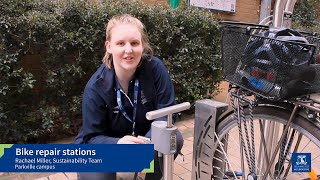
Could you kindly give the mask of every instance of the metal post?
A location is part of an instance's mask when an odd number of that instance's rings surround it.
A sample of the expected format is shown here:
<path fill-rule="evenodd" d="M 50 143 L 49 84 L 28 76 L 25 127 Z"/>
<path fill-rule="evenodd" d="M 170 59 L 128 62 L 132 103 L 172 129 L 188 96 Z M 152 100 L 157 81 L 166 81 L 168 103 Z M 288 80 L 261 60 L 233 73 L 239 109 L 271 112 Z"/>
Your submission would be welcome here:
<path fill-rule="evenodd" d="M 163 157 L 163 176 L 164 180 L 173 180 L 173 173 L 174 168 L 173 164 L 174 160 L 174 155 L 172 154 L 164 154 Z M 169 128 L 173 127 L 172 118 L 172 114 L 169 114 L 167 117 L 167 128 Z"/>
<path fill-rule="evenodd" d="M 163 168 L 164 166 L 163 176 L 164 180 L 173 180 L 173 173 L 174 168 L 173 163 L 174 159 L 174 155 L 164 155 L 163 158 Z"/>

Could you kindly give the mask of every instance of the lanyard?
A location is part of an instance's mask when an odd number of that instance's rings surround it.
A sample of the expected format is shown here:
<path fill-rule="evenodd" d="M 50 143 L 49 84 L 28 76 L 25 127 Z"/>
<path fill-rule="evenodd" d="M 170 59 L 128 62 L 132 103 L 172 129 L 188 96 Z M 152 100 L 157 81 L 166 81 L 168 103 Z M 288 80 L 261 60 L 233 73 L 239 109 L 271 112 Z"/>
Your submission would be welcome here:
<path fill-rule="evenodd" d="M 133 116 L 132 120 L 126 112 L 122 103 L 121 98 L 121 91 L 124 95 L 125 94 L 120 87 L 117 91 L 117 103 L 119 107 L 120 112 L 121 112 L 126 119 L 132 123 L 133 123 L 132 132 L 133 137 L 135 134 L 134 129 L 135 131 L 135 123 L 136 115 L 138 100 L 139 82 L 136 78 L 134 86 L 134 100 L 133 104 L 131 104 L 133 107 Z M 131 101 L 130 98 L 127 100 Z"/>

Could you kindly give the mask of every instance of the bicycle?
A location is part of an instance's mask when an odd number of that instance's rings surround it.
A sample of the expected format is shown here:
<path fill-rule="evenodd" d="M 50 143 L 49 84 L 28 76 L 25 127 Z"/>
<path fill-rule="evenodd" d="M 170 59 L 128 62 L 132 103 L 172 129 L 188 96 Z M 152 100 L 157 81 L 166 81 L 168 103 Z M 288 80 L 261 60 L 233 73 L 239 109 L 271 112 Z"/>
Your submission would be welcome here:
<path fill-rule="evenodd" d="M 231 109 L 221 115 L 217 121 L 215 127 L 207 126 L 203 129 L 199 143 L 199 150 L 196 155 L 195 164 L 197 164 L 196 179 L 204 180 L 213 179 L 246 179 L 250 180 L 261 179 L 320 179 L 320 102 L 314 92 L 319 92 L 320 83 L 319 66 L 310 64 L 316 50 L 319 53 L 320 39 L 312 34 L 302 33 L 304 38 L 317 45 L 313 45 L 304 42 L 280 40 L 275 38 L 270 38 L 264 34 L 270 31 L 268 26 L 244 23 L 224 22 L 222 29 L 222 56 L 225 79 L 230 83 L 229 93 L 232 105 Z M 311 153 L 312 172 L 291 173 L 293 163 L 306 163 L 301 160 L 292 163 L 292 156 L 300 152 Z M 273 47 L 273 54 L 264 51 Z M 292 80 L 296 80 L 288 87 L 287 83 Z M 210 117 L 206 123 L 210 125 Z M 283 51 L 284 47 L 288 52 Z"/>

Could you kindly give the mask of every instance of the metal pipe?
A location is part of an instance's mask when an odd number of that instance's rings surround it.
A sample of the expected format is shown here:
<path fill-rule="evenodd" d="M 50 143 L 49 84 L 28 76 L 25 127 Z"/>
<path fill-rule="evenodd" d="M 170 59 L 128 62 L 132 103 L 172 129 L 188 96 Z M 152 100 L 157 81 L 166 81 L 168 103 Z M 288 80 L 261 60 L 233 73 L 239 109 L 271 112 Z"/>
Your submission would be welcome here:
<path fill-rule="evenodd" d="M 285 7 L 284 12 L 282 26 L 287 28 L 291 28 L 292 20 L 294 6 L 297 0 L 288 0 Z"/>
<path fill-rule="evenodd" d="M 167 117 L 167 128 L 169 128 L 173 127 L 172 114 L 169 114 Z"/>
<path fill-rule="evenodd" d="M 274 16 L 270 15 L 266 17 L 259 22 L 259 24 L 264 25 L 266 25 L 269 21 L 266 20 L 273 18 L 272 17 Z M 268 22 L 265 22 L 266 21 Z"/>
<path fill-rule="evenodd" d="M 288 0 L 285 7 L 285 11 L 288 11 L 293 12 L 294 7 L 297 0 Z"/>
<path fill-rule="evenodd" d="M 281 27 L 282 25 L 283 14 L 284 10 L 287 0 L 276 0 L 274 7 L 273 20 L 273 26 L 276 27 Z"/>
<path fill-rule="evenodd" d="M 148 112 L 147 114 L 146 112 L 146 118 L 149 120 L 151 120 L 166 116 L 169 114 L 173 114 L 178 112 L 183 111 L 190 108 L 190 106 L 191 106 L 189 102 L 185 102 L 180 104 L 175 105 L 160 109 Z"/>
<path fill-rule="evenodd" d="M 164 159 L 163 166 L 163 179 L 166 180 L 173 180 L 173 170 L 174 166 L 173 165 L 174 159 L 174 155 L 163 155 L 163 161 Z"/>

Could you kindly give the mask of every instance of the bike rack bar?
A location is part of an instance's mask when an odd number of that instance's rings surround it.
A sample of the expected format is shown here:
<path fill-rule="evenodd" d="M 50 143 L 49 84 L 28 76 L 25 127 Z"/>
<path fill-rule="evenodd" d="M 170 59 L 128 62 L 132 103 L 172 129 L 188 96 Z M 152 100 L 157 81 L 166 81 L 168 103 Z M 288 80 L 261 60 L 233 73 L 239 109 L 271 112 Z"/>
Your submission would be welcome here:
<path fill-rule="evenodd" d="M 237 93 L 232 92 L 231 91 L 230 96 L 233 96 L 246 102 L 252 104 L 250 105 L 255 105 L 256 101 L 254 100 L 247 99 L 245 96 L 236 94 Z"/>
<path fill-rule="evenodd" d="M 283 17 L 283 22 L 282 26 L 288 28 L 290 28 L 292 23 L 292 18 L 294 6 L 297 0 L 288 0 L 285 7 Z"/>
<path fill-rule="evenodd" d="M 297 102 L 293 102 L 296 104 L 307 108 L 313 111 L 317 111 L 315 112 L 320 113 L 320 109 L 316 107 L 312 106 L 302 102 L 296 101 Z"/>
<path fill-rule="evenodd" d="M 294 8 L 295 4 L 297 0 L 288 0 L 285 7 L 285 11 L 291 11 L 292 12 Z"/>
<path fill-rule="evenodd" d="M 274 8 L 273 21 L 273 26 L 276 27 L 280 27 L 282 26 L 284 10 L 285 6 L 287 2 L 287 0 L 276 0 Z"/>
<path fill-rule="evenodd" d="M 216 143 L 212 140 L 211 142 L 205 142 L 203 137 L 206 132 L 210 137 L 215 137 L 215 131 L 216 123 L 219 119 L 222 114 L 227 111 L 229 105 L 221 102 L 210 99 L 204 99 L 202 100 L 197 100 L 195 103 L 195 109 L 194 132 L 193 150 L 192 167 L 192 174 L 191 179 L 193 180 L 212 179 L 211 175 L 207 174 L 207 176 L 200 176 L 202 166 L 200 162 L 204 162 L 213 161 L 207 156 L 200 156 L 200 151 L 203 143 L 210 144 Z M 225 162 L 221 162 L 217 167 L 222 167 Z M 209 126 L 212 130 L 208 131 Z"/>

